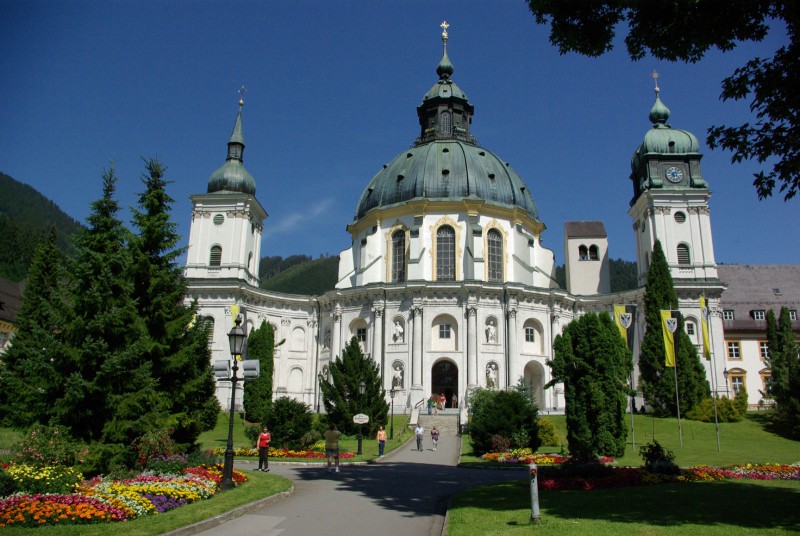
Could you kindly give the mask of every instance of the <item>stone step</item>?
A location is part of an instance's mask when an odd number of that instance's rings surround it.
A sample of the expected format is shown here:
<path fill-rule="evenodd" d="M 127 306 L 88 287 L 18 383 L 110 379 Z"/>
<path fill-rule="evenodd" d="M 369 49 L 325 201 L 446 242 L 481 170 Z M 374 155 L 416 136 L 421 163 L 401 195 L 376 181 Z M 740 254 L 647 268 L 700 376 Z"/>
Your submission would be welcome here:
<path fill-rule="evenodd" d="M 458 435 L 459 422 L 458 421 L 458 414 L 454 412 L 454 413 L 448 415 L 444 415 L 440 412 L 439 416 L 429 416 L 426 414 L 420 414 L 418 420 L 419 424 L 425 429 L 426 436 L 429 435 L 431 429 L 434 425 L 439 430 L 441 435 L 454 436 Z"/>

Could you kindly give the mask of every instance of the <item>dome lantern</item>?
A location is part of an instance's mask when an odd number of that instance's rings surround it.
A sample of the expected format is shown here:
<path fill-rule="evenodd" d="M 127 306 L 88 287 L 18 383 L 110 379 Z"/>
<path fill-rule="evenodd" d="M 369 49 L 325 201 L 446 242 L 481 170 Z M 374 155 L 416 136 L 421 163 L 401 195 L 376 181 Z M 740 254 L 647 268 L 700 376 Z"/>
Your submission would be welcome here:
<path fill-rule="evenodd" d="M 235 192 L 255 195 L 255 182 L 252 176 L 245 168 L 243 163 L 244 141 L 242 125 L 242 118 L 243 100 L 240 96 L 239 103 L 239 109 L 232 133 L 227 144 L 227 153 L 226 162 L 212 174 L 209 180 L 207 193 L 222 192 Z M 243 86 L 239 91 L 242 97 L 246 90 Z"/>

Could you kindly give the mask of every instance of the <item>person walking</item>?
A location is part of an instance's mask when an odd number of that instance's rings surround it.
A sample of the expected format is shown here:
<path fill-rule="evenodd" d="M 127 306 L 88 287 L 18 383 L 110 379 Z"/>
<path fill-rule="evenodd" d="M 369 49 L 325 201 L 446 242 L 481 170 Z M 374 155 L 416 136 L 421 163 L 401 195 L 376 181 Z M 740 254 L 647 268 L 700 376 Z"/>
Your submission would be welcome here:
<path fill-rule="evenodd" d="M 421 424 L 417 424 L 417 426 L 415 429 L 415 433 L 417 448 L 418 452 L 423 450 L 422 444 L 424 435 L 424 429 Z"/>
<path fill-rule="evenodd" d="M 268 429 L 268 427 L 264 426 L 262 432 L 259 434 L 258 439 L 259 465 L 257 470 L 265 472 L 269 472 L 269 462 L 268 457 L 271 439 L 271 435 Z"/>
<path fill-rule="evenodd" d="M 434 404 L 433 399 L 433 395 L 431 395 L 431 396 L 427 401 L 427 410 L 429 417 L 432 413 L 432 412 Z"/>
<path fill-rule="evenodd" d="M 332 462 L 335 461 L 335 472 L 339 473 L 339 440 L 341 433 L 334 424 L 331 424 L 328 431 L 324 433 L 328 472 L 332 472 Z"/>
<path fill-rule="evenodd" d="M 379 429 L 376 437 L 378 441 L 379 457 L 380 458 L 384 457 L 384 452 L 386 441 L 387 436 L 383 426 L 379 426 Z"/>
<path fill-rule="evenodd" d="M 433 450 L 436 451 L 437 449 L 439 437 L 439 432 L 435 426 L 433 426 L 431 432 L 431 438 L 433 446 Z"/>

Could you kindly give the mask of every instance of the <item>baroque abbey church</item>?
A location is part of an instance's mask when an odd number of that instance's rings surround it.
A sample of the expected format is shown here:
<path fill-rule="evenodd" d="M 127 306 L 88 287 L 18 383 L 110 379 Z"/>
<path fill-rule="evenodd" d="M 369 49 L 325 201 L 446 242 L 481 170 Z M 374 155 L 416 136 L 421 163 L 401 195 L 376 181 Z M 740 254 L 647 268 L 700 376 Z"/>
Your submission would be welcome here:
<path fill-rule="evenodd" d="M 715 261 L 709 212 L 710 189 L 701 174 L 699 141 L 693 134 L 668 126 L 669 109 L 659 99 L 658 85 L 642 143 L 633 149 L 630 174 L 632 195 L 629 212 L 636 249 L 639 289 L 610 294 L 607 235 L 602 222 L 565 221 L 564 251 L 567 289 L 556 284 L 554 251 L 541 246 L 546 224 L 540 220 L 532 189 L 499 155 L 477 144 L 471 128 L 475 108 L 453 78 L 454 70 L 447 53 L 447 24 L 442 24 L 443 55 L 436 69 L 437 78 L 416 109 L 420 135 L 366 183 L 347 228 L 352 245 L 340 253 L 337 288 L 319 296 L 291 295 L 259 289 L 258 269 L 266 210 L 256 196 L 256 181 L 243 165 L 242 100 L 229 142 L 226 162 L 210 176 L 206 193 L 191 196 L 193 210 L 185 274 L 189 283 L 188 301 L 197 299 L 201 315 L 213 323 L 212 359 L 230 359 L 227 334 L 233 326 L 232 305 L 243 311 L 248 333 L 266 321 L 274 326 L 277 341 L 286 341 L 275 349 L 273 397 L 290 396 L 319 411 L 322 402 L 318 382 L 349 340 L 356 336 L 366 354 L 379 365 L 388 403 L 390 390 L 395 389 L 394 407 L 412 407 L 432 393 L 445 393 L 448 406 L 459 403 L 475 387 L 506 389 L 522 380 L 533 388 L 540 411 L 564 411 L 563 388 L 542 389 L 551 378 L 546 361 L 553 357 L 553 341 L 566 325 L 587 311 L 613 311 L 613 305 L 638 305 L 634 359 L 643 333 L 644 285 L 654 242 L 659 239 L 667 257 L 690 339 L 700 346 L 700 295 L 707 297 L 713 355 L 724 356 L 723 327 L 719 307 L 724 285 L 720 282 Z M 703 359 L 711 386 L 720 386 L 721 373 Z M 229 384 L 220 382 L 217 393 L 223 407 L 230 407 Z"/>

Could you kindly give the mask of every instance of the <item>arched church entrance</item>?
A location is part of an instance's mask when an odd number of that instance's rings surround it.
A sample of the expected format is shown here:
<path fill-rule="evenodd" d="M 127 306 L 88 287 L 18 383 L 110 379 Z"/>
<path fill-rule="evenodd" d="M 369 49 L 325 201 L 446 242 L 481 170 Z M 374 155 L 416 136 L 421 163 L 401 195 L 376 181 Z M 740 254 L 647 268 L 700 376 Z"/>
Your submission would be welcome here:
<path fill-rule="evenodd" d="M 431 394 L 445 394 L 445 408 L 453 407 L 452 399 L 454 394 L 458 395 L 458 368 L 455 363 L 449 360 L 443 359 L 434 364 L 431 371 Z"/>
<path fill-rule="evenodd" d="M 541 363 L 535 361 L 531 361 L 526 364 L 524 371 L 524 382 L 529 386 L 535 397 L 536 403 L 539 410 L 544 410 L 546 406 L 544 394 L 544 369 Z"/>

